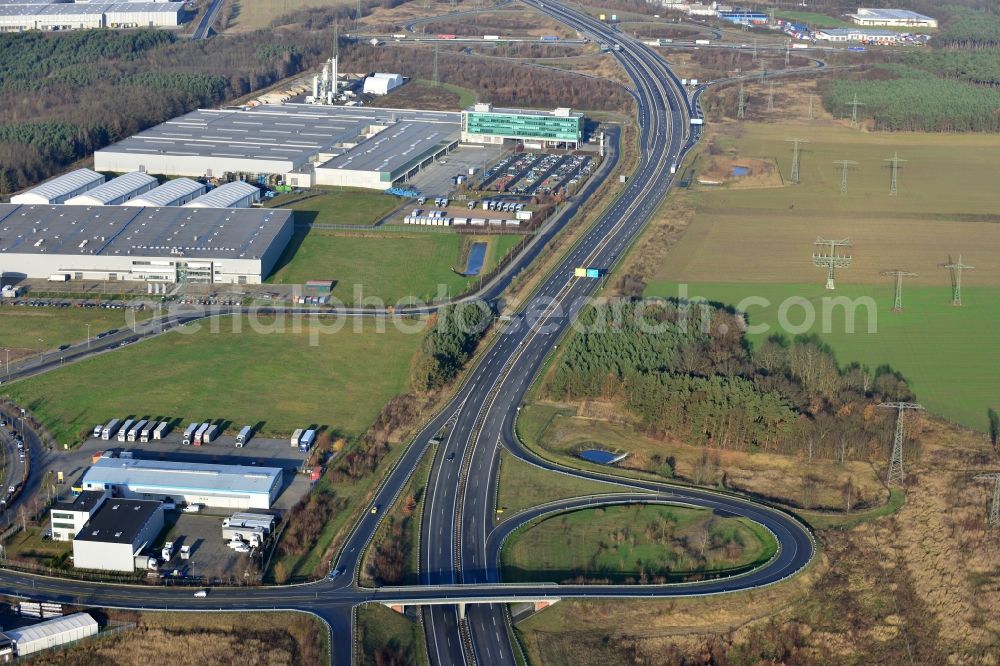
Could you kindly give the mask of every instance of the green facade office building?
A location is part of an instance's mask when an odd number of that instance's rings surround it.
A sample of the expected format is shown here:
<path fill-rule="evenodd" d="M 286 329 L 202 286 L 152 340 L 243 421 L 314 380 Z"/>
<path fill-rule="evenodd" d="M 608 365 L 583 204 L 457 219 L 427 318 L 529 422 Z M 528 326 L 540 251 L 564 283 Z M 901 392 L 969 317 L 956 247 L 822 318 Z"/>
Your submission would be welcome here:
<path fill-rule="evenodd" d="M 491 104 L 477 104 L 462 112 L 462 126 L 461 141 L 469 143 L 501 144 L 506 139 L 547 144 L 567 143 L 577 147 L 583 138 L 583 114 L 574 113 L 568 108 L 560 108 L 550 111 L 493 108 Z"/>

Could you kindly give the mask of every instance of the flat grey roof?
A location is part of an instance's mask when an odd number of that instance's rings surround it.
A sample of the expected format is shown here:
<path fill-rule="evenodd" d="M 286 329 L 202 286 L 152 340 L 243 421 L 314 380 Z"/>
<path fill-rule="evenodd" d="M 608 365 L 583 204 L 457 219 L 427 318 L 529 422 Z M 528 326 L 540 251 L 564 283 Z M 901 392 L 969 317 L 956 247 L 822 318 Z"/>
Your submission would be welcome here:
<path fill-rule="evenodd" d="M 105 498 L 106 494 L 104 491 L 92 490 L 86 490 L 81 492 L 78 496 L 71 501 L 64 501 L 58 502 L 52 506 L 52 509 L 58 511 L 89 511 L 99 504 Z"/>
<path fill-rule="evenodd" d="M 184 10 L 184 2 L 155 2 L 147 1 L 117 2 L 66 3 L 41 4 L 32 2 L 28 4 L 8 4 L 0 2 L 0 16 L 7 16 L 11 17 L 24 16 L 34 17 L 99 15 L 111 12 L 125 13 L 144 12 L 171 13 L 176 14 Z"/>
<path fill-rule="evenodd" d="M 248 159 L 276 162 L 291 162 L 296 168 L 308 162 L 309 158 L 321 153 L 338 152 L 337 145 L 354 143 L 369 125 L 408 121 L 418 121 L 427 124 L 441 124 L 458 133 L 460 113 L 295 104 L 282 104 L 212 110 L 198 110 L 173 119 L 98 151 L 117 154 L 186 156 Z"/>
<path fill-rule="evenodd" d="M 153 515 L 161 508 L 160 501 L 109 498 L 90 518 L 73 540 L 78 541 L 90 541 L 106 543 L 133 543 Z"/>
<path fill-rule="evenodd" d="M 282 472 L 281 468 L 179 462 L 136 459 L 107 459 L 101 458 L 84 474 L 83 483 L 126 485 L 134 492 L 166 494 L 192 492 L 224 496 L 233 495 L 269 495 L 275 483 L 280 482 Z"/>
<path fill-rule="evenodd" d="M 460 125 L 456 123 L 432 123 L 417 121 L 400 121 L 360 144 L 355 148 L 324 163 L 321 168 L 393 173 L 425 157 L 448 144 L 458 140 Z"/>
<path fill-rule="evenodd" d="M 559 118 L 582 118 L 583 114 L 571 111 L 569 114 L 564 116 L 556 115 L 553 110 L 526 109 L 493 107 L 488 111 L 478 111 L 475 105 L 468 107 L 465 111 L 468 113 L 488 113 L 508 115 L 517 115 L 540 116 Z"/>
<path fill-rule="evenodd" d="M 933 18 L 910 10 L 903 9 L 859 8 L 852 16 L 864 19 L 916 20 L 927 21 L 935 20 Z"/>
<path fill-rule="evenodd" d="M 241 209 L 186 208 L 181 207 L 139 208 L 120 206 L 88 206 L 0 204 L 0 265 L 4 253 L 37 254 L 160 257 L 171 255 L 174 249 L 186 258 L 239 259 L 259 259 L 270 246 L 293 214 L 292 210 L 255 208 Z"/>

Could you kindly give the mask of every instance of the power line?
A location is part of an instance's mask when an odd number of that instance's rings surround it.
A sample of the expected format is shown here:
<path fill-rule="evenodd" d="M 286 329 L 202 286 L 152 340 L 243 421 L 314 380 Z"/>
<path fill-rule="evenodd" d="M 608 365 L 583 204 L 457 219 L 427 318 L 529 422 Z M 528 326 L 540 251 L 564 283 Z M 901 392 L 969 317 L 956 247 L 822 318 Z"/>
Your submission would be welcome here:
<path fill-rule="evenodd" d="M 808 143 L 809 139 L 795 138 L 786 138 L 785 141 L 793 143 L 793 153 L 792 164 L 790 174 L 790 181 L 796 184 L 800 182 L 799 144 L 804 143 Z"/>
<path fill-rule="evenodd" d="M 881 275 L 895 278 L 894 301 L 893 312 L 900 312 L 903 310 L 901 297 L 902 291 L 902 282 L 904 277 L 914 277 L 918 274 L 897 269 L 882 271 Z"/>
<path fill-rule="evenodd" d="M 960 253 L 957 262 L 951 260 L 949 255 L 949 262 L 942 266 L 950 270 L 952 279 L 953 295 L 952 305 L 958 307 L 962 306 L 961 282 L 963 270 L 973 270 L 974 266 L 964 264 L 962 261 L 962 256 Z"/>
<path fill-rule="evenodd" d="M 849 267 L 852 261 L 852 256 L 840 254 L 837 248 L 851 246 L 850 239 L 834 240 L 829 240 L 818 237 L 813 245 L 824 247 L 825 251 L 814 252 L 812 258 L 815 266 L 827 269 L 826 289 L 835 290 L 835 269 Z"/>
<path fill-rule="evenodd" d="M 848 190 L 848 173 L 851 167 L 857 166 L 858 162 L 850 160 L 835 160 L 834 163 L 841 166 L 841 177 L 840 194 L 845 195 Z"/>
<path fill-rule="evenodd" d="M 737 118 L 742 119 L 745 117 L 745 98 L 743 81 L 741 79 L 740 83 L 738 103 Z"/>
<path fill-rule="evenodd" d="M 859 106 L 865 106 L 865 104 L 858 101 L 856 92 L 854 98 L 852 102 L 847 103 L 847 105 L 852 107 L 852 118 L 851 127 L 858 127 L 858 120 L 857 111 Z"/>
<path fill-rule="evenodd" d="M 897 179 L 899 164 L 908 160 L 898 158 L 898 153 L 894 153 L 893 158 L 887 158 L 882 161 L 890 162 L 891 174 L 890 188 L 889 195 L 893 196 L 897 195 Z"/>
<path fill-rule="evenodd" d="M 992 480 L 994 483 L 994 488 L 989 513 L 988 524 L 990 528 L 995 528 L 1000 527 L 1000 472 L 993 472 L 976 475 L 974 479 L 982 481 L 988 481 Z"/>
<path fill-rule="evenodd" d="M 904 402 L 879 403 L 878 407 L 897 409 L 897 418 L 892 449 L 886 482 L 888 486 L 903 483 L 904 477 L 902 448 L 903 442 L 903 423 L 905 410 L 923 410 L 922 406 L 916 403 Z"/>

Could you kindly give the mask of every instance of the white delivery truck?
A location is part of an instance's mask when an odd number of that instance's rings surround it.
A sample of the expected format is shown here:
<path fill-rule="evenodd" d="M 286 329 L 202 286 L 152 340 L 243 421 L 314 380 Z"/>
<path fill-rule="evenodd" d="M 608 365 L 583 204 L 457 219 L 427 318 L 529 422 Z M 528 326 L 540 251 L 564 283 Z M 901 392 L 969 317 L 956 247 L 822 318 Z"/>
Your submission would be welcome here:
<path fill-rule="evenodd" d="M 139 436 L 142 443 L 147 443 L 151 440 L 154 430 L 157 426 L 157 422 L 150 420 L 145 425 L 140 432 Z"/>
<path fill-rule="evenodd" d="M 102 440 L 110 440 L 117 432 L 119 428 L 120 422 L 118 419 L 112 419 L 108 424 L 104 426 L 102 433 Z"/>
<path fill-rule="evenodd" d="M 304 452 L 309 451 L 315 442 L 316 431 L 312 429 L 308 429 L 303 432 L 299 440 L 299 449 Z"/>
<path fill-rule="evenodd" d="M 143 419 L 135 423 L 129 430 L 127 434 L 127 442 L 134 442 L 138 440 L 141 432 L 148 422 L 147 420 Z"/>
<path fill-rule="evenodd" d="M 194 435 L 193 445 L 200 446 L 203 442 L 203 438 L 205 433 L 211 425 L 207 422 L 201 424 L 198 428 Z"/>
<path fill-rule="evenodd" d="M 290 440 L 291 445 L 292 449 L 298 447 L 300 438 L 304 430 L 302 429 L 296 429 L 293 433 Z"/>

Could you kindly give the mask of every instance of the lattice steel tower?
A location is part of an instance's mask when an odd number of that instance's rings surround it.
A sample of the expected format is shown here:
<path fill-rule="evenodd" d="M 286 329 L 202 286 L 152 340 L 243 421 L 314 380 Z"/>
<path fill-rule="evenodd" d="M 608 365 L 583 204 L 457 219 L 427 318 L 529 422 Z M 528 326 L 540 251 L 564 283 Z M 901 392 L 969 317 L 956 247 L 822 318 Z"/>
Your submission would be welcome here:
<path fill-rule="evenodd" d="M 825 251 L 814 252 L 812 258 L 815 266 L 827 269 L 826 289 L 835 290 L 835 268 L 845 268 L 851 265 L 852 259 L 851 255 L 843 255 L 838 252 L 838 248 L 850 246 L 850 239 L 834 240 L 829 240 L 818 237 L 814 244 L 823 247 Z"/>
<path fill-rule="evenodd" d="M 916 403 L 904 402 L 892 402 L 888 403 L 880 403 L 878 407 L 897 409 L 897 419 L 895 429 L 893 445 L 886 481 L 887 485 L 902 484 L 904 479 L 903 458 L 902 452 L 904 429 L 903 431 L 904 411 L 909 410 L 923 410 L 922 406 Z"/>
<path fill-rule="evenodd" d="M 899 164 L 907 161 L 907 160 L 898 158 L 898 153 L 894 153 L 893 157 L 884 159 L 884 161 L 889 162 L 891 171 L 890 189 L 889 194 L 893 196 L 897 195 L 898 190 L 897 186 L 898 182 L 898 174 Z"/>
<path fill-rule="evenodd" d="M 858 120 L 857 111 L 859 106 L 865 106 L 865 104 L 858 101 L 856 93 L 852 102 L 847 103 L 848 106 L 852 107 L 852 116 L 851 127 L 858 127 Z"/>
<path fill-rule="evenodd" d="M 892 309 L 893 312 L 899 312 L 903 310 L 901 298 L 902 288 L 902 281 L 904 277 L 916 277 L 915 273 L 897 269 L 882 271 L 880 275 L 894 277 L 895 281 L 894 298 L 894 305 Z"/>
<path fill-rule="evenodd" d="M 857 166 L 858 162 L 851 160 L 836 160 L 833 162 L 841 167 L 841 176 L 840 195 L 846 195 L 848 188 L 848 173 L 851 167 Z"/>
<path fill-rule="evenodd" d="M 993 472 L 974 476 L 975 480 L 988 481 L 992 480 L 994 483 L 994 488 L 992 498 L 990 505 L 988 524 L 990 528 L 995 528 L 1000 527 L 1000 472 Z"/>
<path fill-rule="evenodd" d="M 808 143 L 809 139 L 795 138 L 786 138 L 785 141 L 793 143 L 793 154 L 790 175 L 790 181 L 796 184 L 800 183 L 800 172 L 799 149 L 799 145 L 802 143 Z"/>
<path fill-rule="evenodd" d="M 738 103 L 737 118 L 742 120 L 745 116 L 745 97 L 743 81 L 741 80 L 740 84 L 739 93 Z"/>
<path fill-rule="evenodd" d="M 962 306 L 962 297 L 961 288 L 962 272 L 965 270 L 973 270 L 974 266 L 964 264 L 962 261 L 962 255 L 960 254 L 956 263 L 949 258 L 949 263 L 942 265 L 951 271 L 953 292 L 953 296 L 952 305 L 958 307 Z"/>

